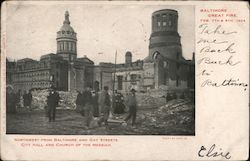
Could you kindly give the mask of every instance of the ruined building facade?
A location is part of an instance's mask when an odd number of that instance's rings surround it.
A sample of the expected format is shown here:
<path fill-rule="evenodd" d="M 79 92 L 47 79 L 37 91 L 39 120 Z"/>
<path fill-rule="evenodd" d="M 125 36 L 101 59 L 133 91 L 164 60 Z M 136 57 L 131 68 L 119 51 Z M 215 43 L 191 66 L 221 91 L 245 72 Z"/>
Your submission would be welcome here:
<path fill-rule="evenodd" d="M 183 89 L 194 88 L 194 75 L 195 71 L 194 64 L 194 60 L 185 60 L 182 55 L 182 49 L 180 37 L 178 30 L 178 12 L 174 10 L 166 9 L 157 11 L 152 14 L 152 31 L 150 36 L 149 51 L 148 56 L 143 60 L 139 60 L 133 61 L 133 53 L 129 52 L 125 52 L 125 58 L 124 63 L 119 64 L 115 64 L 103 62 L 95 66 L 93 61 L 86 57 L 78 58 L 77 55 L 77 34 L 71 26 L 69 18 L 69 13 L 65 11 L 65 19 L 62 26 L 58 32 L 56 37 L 57 49 L 56 54 L 51 53 L 46 55 L 41 56 L 40 60 L 38 61 L 26 58 L 13 63 L 7 61 L 7 83 L 13 85 L 15 89 L 27 90 L 35 88 L 48 88 L 53 85 L 59 90 L 65 90 L 69 91 L 78 90 L 82 90 L 87 86 L 92 86 L 96 89 L 103 89 L 104 86 L 109 86 L 110 90 L 114 88 L 118 90 L 126 91 L 132 88 L 141 91 L 149 89 L 156 89 L 163 86 L 169 89 Z"/>
<path fill-rule="evenodd" d="M 148 55 L 143 61 L 139 60 L 139 61 L 132 62 L 132 53 L 128 52 L 125 55 L 125 64 L 118 64 L 116 70 L 116 89 L 125 90 L 132 88 L 139 90 L 152 89 L 159 88 L 162 86 L 169 89 L 181 89 L 194 88 L 195 82 L 194 76 L 195 72 L 194 60 L 185 60 L 182 55 L 182 48 L 180 38 L 178 31 L 178 12 L 174 10 L 165 9 L 157 11 L 152 14 L 152 31 L 150 36 L 149 51 Z"/>

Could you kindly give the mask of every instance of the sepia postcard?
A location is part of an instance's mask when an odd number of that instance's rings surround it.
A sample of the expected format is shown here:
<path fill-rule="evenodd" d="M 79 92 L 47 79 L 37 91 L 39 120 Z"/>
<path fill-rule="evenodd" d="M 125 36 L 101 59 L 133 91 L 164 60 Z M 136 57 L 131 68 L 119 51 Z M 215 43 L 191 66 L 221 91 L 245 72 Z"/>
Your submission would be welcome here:
<path fill-rule="evenodd" d="M 0 120 L 1 134 L 0 158 L 5 161 L 10 160 L 16 161 L 41 160 L 61 161 L 76 160 L 247 160 L 249 156 L 249 6 L 248 2 L 232 1 L 4 1 L 1 7 L 1 114 Z"/>

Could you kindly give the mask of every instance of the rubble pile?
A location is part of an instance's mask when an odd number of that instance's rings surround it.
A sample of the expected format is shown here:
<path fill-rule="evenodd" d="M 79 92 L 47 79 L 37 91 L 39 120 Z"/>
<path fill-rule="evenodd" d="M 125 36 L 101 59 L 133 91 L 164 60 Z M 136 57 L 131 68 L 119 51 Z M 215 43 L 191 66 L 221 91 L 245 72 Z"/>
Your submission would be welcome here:
<path fill-rule="evenodd" d="M 194 130 L 194 105 L 190 103 L 191 102 L 187 100 L 178 99 L 169 101 L 166 105 L 160 107 L 156 110 L 139 114 L 138 115 L 137 119 L 140 125 L 141 126 L 137 129 L 137 133 L 141 131 L 145 132 L 149 134 L 161 134 L 170 133 L 175 134 L 175 131 L 179 131 L 182 130 L 184 134 L 185 133 L 192 134 Z"/>
<path fill-rule="evenodd" d="M 165 98 L 163 97 L 157 96 L 153 96 L 148 94 L 144 94 L 138 93 L 140 94 L 137 94 L 138 107 L 141 108 L 156 108 L 161 106 L 165 104 Z"/>
<path fill-rule="evenodd" d="M 47 104 L 47 96 L 49 95 L 49 91 L 45 89 L 46 90 L 36 90 L 32 91 L 32 108 L 35 110 L 43 110 Z M 58 109 L 74 109 L 75 107 L 75 101 L 77 94 L 76 92 L 69 92 L 59 91 L 60 98 L 59 105 Z"/>
<path fill-rule="evenodd" d="M 75 101 L 77 96 L 77 92 L 69 92 L 61 91 L 59 92 L 60 98 L 61 98 L 59 103 L 59 107 L 63 109 L 75 109 Z"/>
<path fill-rule="evenodd" d="M 117 124 L 117 132 L 113 132 L 114 134 L 122 132 L 124 134 L 150 134 L 150 135 L 154 134 L 165 135 L 163 134 L 178 135 L 184 134 L 187 135 L 194 135 L 194 105 L 188 100 L 180 99 L 176 99 L 170 101 L 166 104 L 160 107 L 153 109 L 142 109 L 138 111 L 137 116 L 137 123 L 136 128 L 131 127 L 131 119 L 128 124 L 123 121 L 127 115 L 127 114 L 110 118 L 108 122 Z"/>
<path fill-rule="evenodd" d="M 36 91 L 32 91 L 32 105 L 31 105 L 33 109 L 38 110 L 42 110 L 46 107 L 44 106 L 47 106 L 47 96 L 49 95 L 49 91 L 47 90 L 34 90 Z"/>

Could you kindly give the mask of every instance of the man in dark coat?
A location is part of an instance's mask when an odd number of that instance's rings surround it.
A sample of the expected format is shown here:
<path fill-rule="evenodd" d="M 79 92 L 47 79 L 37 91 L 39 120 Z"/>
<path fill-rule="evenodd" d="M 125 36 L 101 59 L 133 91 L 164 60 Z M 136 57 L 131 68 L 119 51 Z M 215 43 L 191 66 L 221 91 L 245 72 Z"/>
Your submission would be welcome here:
<path fill-rule="evenodd" d="M 17 108 L 20 108 L 21 106 L 21 90 L 17 90 L 19 91 L 16 93 L 16 104 Z"/>
<path fill-rule="evenodd" d="M 98 97 L 98 90 L 94 90 L 93 92 L 92 90 L 92 97 L 93 111 L 93 115 L 94 117 L 98 117 L 99 116 L 99 112 Z"/>
<path fill-rule="evenodd" d="M 128 119 L 129 121 L 132 116 L 132 126 L 136 125 L 135 124 L 136 118 L 137 106 L 137 102 L 135 92 L 136 92 L 135 89 L 131 89 L 131 93 L 127 96 L 127 104 L 129 108 L 129 114 L 124 121 L 127 122 L 128 122 Z"/>
<path fill-rule="evenodd" d="M 23 98 L 23 102 L 25 109 L 28 105 L 28 96 L 26 92 L 27 91 L 24 91 Z"/>
<path fill-rule="evenodd" d="M 166 95 L 166 103 L 168 103 L 172 98 L 169 92 L 167 92 Z"/>
<path fill-rule="evenodd" d="M 88 86 L 83 94 L 85 102 L 84 107 L 84 113 L 86 126 L 89 127 L 90 125 L 90 124 L 93 114 L 92 115 L 93 105 L 92 95 L 91 93 L 92 87 L 90 86 Z"/>
<path fill-rule="evenodd" d="M 172 97 L 173 99 L 177 99 L 177 95 L 176 92 L 173 92 Z"/>
<path fill-rule="evenodd" d="M 82 97 L 82 93 L 80 91 L 76 91 L 78 92 L 76 100 L 76 111 L 79 112 L 81 111 L 82 101 L 81 102 Z"/>
<path fill-rule="evenodd" d="M 28 105 L 31 110 L 32 95 L 31 91 L 30 89 L 27 95 L 28 101 Z"/>
<path fill-rule="evenodd" d="M 29 107 L 30 111 L 31 110 L 31 106 L 32 98 L 31 90 L 30 89 L 28 93 L 25 92 L 27 91 L 24 91 L 23 99 L 24 101 L 24 107 Z"/>
<path fill-rule="evenodd" d="M 100 126 L 103 121 L 105 125 L 107 128 L 108 126 L 108 121 L 111 105 L 111 101 L 110 96 L 108 92 L 109 89 L 108 86 L 105 86 L 104 89 L 104 91 L 100 94 L 99 103 L 101 113 L 101 117 L 98 122 L 99 126 Z"/>
<path fill-rule="evenodd" d="M 56 107 L 60 106 L 59 105 L 60 98 L 59 94 L 55 89 L 55 93 L 56 103 Z"/>
<path fill-rule="evenodd" d="M 7 110 L 6 108 L 7 113 L 16 113 L 16 97 L 14 92 L 12 91 L 14 90 L 8 90 L 6 94 L 6 104 Z"/>
<path fill-rule="evenodd" d="M 48 97 L 47 97 L 48 113 L 49 121 L 55 121 L 56 112 L 56 108 L 58 104 L 60 98 L 58 93 L 56 92 L 54 88 L 52 88 L 50 92 Z"/>

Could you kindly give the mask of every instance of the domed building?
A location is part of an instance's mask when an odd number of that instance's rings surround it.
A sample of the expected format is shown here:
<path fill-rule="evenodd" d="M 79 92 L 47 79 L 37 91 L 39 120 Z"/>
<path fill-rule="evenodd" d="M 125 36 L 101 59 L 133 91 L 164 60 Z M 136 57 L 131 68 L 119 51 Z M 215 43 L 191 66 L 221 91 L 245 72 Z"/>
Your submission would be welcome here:
<path fill-rule="evenodd" d="M 64 17 L 63 25 L 61 27 L 56 36 L 57 48 L 56 54 L 52 53 L 41 56 L 39 61 L 27 58 L 22 59 L 17 61 L 15 67 L 15 72 L 12 77 L 8 76 L 9 80 L 13 84 L 15 89 L 25 91 L 32 89 L 40 89 L 49 88 L 52 86 L 59 90 L 67 91 L 82 90 L 87 86 L 92 85 L 93 81 L 93 74 L 94 62 L 87 58 L 86 56 L 81 58 L 77 58 L 77 35 L 76 33 L 70 24 L 69 16 L 69 12 L 66 10 Z M 13 78 L 13 80 L 10 79 Z"/>
<path fill-rule="evenodd" d="M 57 40 L 57 55 L 61 56 L 64 60 L 68 62 L 68 75 L 66 80 L 66 78 L 61 81 L 66 81 L 67 79 L 67 88 L 69 91 L 76 90 L 83 90 L 84 87 L 92 85 L 93 79 L 93 74 L 94 62 L 89 59 L 85 56 L 82 58 L 77 58 L 77 34 L 74 30 L 70 24 L 69 16 L 69 12 L 67 11 L 66 11 L 64 16 L 65 16 L 62 27 L 60 29 L 57 33 L 56 42 Z"/>
<path fill-rule="evenodd" d="M 67 10 L 65 13 L 65 19 L 63 23 L 63 25 L 57 33 L 57 39 L 56 37 L 57 43 L 57 54 L 63 57 L 63 59 L 71 62 L 75 60 L 76 60 L 77 56 L 77 40 L 76 33 L 72 27 L 71 28 L 69 17 L 69 13 Z"/>

